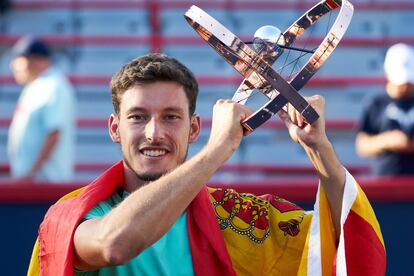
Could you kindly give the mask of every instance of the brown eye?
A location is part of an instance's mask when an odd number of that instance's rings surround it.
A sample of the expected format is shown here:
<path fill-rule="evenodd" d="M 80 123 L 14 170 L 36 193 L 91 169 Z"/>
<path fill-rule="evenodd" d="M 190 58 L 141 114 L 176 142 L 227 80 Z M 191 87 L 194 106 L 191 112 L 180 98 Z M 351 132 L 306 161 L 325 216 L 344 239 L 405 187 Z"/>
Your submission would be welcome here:
<path fill-rule="evenodd" d="M 176 115 L 170 114 L 171 115 L 166 115 L 165 118 L 165 120 L 170 121 L 176 120 L 180 118 Z"/>
<path fill-rule="evenodd" d="M 128 119 L 135 121 L 146 121 L 148 118 L 148 116 L 144 115 L 139 115 L 135 114 L 128 117 Z"/>

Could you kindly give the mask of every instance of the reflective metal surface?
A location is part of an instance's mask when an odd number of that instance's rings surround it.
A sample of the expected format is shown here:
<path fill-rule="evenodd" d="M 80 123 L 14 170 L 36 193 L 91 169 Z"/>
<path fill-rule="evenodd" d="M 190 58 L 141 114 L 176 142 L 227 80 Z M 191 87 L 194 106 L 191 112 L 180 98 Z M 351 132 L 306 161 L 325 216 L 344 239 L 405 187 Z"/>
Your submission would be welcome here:
<path fill-rule="evenodd" d="M 334 50 L 343 36 L 351 20 L 353 12 L 353 6 L 346 0 L 326 0 L 318 3 L 292 24 L 281 36 L 274 26 L 266 26 L 258 30 L 255 35 L 256 43 L 253 50 L 220 23 L 197 6 L 193 6 L 185 13 L 185 17 L 189 23 L 206 42 L 212 47 L 245 78 L 235 93 L 232 99 L 240 103 L 244 104 L 251 94 L 254 88 L 266 95 L 270 100 L 242 123 L 247 132 L 251 132 L 262 124 L 289 102 L 302 114 L 308 123 L 314 123 L 319 117 L 315 111 L 298 92 L 317 71 Z M 340 7 L 340 11 L 333 25 L 322 42 L 299 72 L 290 79 L 286 80 L 270 66 L 283 54 L 284 50 L 279 44 L 289 47 L 308 28 L 329 12 Z"/>

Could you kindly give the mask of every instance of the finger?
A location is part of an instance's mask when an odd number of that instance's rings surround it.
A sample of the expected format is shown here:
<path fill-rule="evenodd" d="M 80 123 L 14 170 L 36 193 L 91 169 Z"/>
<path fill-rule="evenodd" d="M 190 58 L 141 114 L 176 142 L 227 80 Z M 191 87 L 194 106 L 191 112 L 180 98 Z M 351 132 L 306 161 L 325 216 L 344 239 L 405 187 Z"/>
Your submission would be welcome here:
<path fill-rule="evenodd" d="M 291 123 L 297 125 L 296 109 L 289 103 L 287 107 L 288 114 L 290 119 Z"/>
<path fill-rule="evenodd" d="M 255 112 L 249 107 L 244 105 L 238 104 L 237 104 L 241 109 L 245 115 L 245 118 L 244 119 L 248 117 L 249 116 Z"/>
<path fill-rule="evenodd" d="M 294 109 L 294 113 L 296 125 L 301 128 L 303 124 L 304 119 L 303 118 L 303 117 L 300 112 L 296 109 Z"/>
<path fill-rule="evenodd" d="M 301 115 L 299 111 L 291 105 L 289 105 L 289 112 L 291 119 L 292 123 L 301 128 L 303 127 L 304 123 L 304 119 L 302 115 Z"/>
<path fill-rule="evenodd" d="M 218 99 L 216 102 L 216 104 L 221 104 L 225 102 L 227 100 L 223 99 Z"/>
<path fill-rule="evenodd" d="M 282 109 L 277 112 L 277 113 L 279 117 L 284 123 L 287 128 L 289 128 L 292 124 L 292 122 L 289 115 L 289 113 Z"/>
<path fill-rule="evenodd" d="M 298 116 L 297 114 L 298 125 L 301 129 L 302 128 L 307 124 L 305 124 L 305 120 L 303 116 L 298 112 L 297 111 Z"/>

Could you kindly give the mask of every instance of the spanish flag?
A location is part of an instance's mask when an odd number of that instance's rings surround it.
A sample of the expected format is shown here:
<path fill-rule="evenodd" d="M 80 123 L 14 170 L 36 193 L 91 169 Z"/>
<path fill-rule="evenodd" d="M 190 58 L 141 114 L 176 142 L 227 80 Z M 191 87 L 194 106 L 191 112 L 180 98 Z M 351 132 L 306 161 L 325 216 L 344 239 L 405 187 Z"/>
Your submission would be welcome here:
<path fill-rule="evenodd" d="M 123 162 L 120 161 L 106 171 L 90 184 L 67 195 L 62 198 L 48 210 L 39 228 L 39 235 L 34 247 L 28 270 L 28 276 L 56 276 L 61 275 L 68 276 L 74 274 L 73 257 L 73 238 L 76 228 L 86 213 L 95 205 L 111 196 L 120 187 L 124 184 Z M 210 275 L 214 276 L 227 275 L 235 275 L 230 258 L 226 249 L 225 242 L 222 235 L 209 199 L 209 192 L 205 186 L 195 198 L 187 209 L 188 231 L 193 264 L 195 275 Z"/>
<path fill-rule="evenodd" d="M 347 172 L 341 219 L 341 232 L 339 245 L 336 241 L 336 236 L 330 214 L 329 205 L 323 188 L 319 187 L 314 212 L 307 212 L 294 204 L 273 195 L 256 196 L 249 194 L 242 194 L 230 189 L 203 188 L 187 209 L 188 232 L 195 275 L 316 275 L 385 275 L 385 248 L 379 226 L 369 202 L 352 176 Z M 73 237 L 75 229 L 83 217 L 92 207 L 112 194 L 123 184 L 123 165 L 122 160 L 89 185 L 66 196 L 49 209 L 39 229 L 39 237 L 33 252 L 28 275 L 73 275 Z"/>
<path fill-rule="evenodd" d="M 376 218 L 373 210 L 363 191 L 349 172 L 346 172 L 346 180 L 343 198 L 341 218 L 341 232 L 338 246 L 336 246 L 333 227 L 329 212 L 329 204 L 324 189 L 320 186 L 318 190 L 312 221 L 304 250 L 304 253 L 298 275 L 320 275 L 355 276 L 359 275 L 370 276 L 385 275 L 386 265 L 386 252 L 384 243 L 379 224 Z"/>

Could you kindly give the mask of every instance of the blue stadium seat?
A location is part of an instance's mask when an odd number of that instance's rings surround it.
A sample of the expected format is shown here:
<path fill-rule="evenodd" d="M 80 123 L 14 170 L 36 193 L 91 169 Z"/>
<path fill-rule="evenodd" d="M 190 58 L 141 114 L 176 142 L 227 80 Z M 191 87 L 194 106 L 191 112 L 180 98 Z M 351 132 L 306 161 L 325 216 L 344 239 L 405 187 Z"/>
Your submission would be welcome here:
<path fill-rule="evenodd" d="M 359 76 L 374 77 L 383 76 L 383 62 L 385 53 L 385 49 L 381 47 L 343 47 L 339 46 L 318 72 L 318 76 Z"/>
<path fill-rule="evenodd" d="M 162 34 L 168 37 L 175 36 L 198 36 L 191 26 L 189 25 L 184 17 L 184 15 L 187 9 L 183 8 L 179 9 L 163 9 L 161 12 L 161 24 Z M 208 13 L 230 30 L 231 30 L 235 27 L 232 18 L 232 13 L 226 10 L 220 9 L 204 9 Z M 188 9 L 189 7 L 195 3 L 192 3 L 188 5 Z"/>
<path fill-rule="evenodd" d="M 78 48 L 78 58 L 74 67 L 74 71 L 72 73 L 79 75 L 112 75 L 118 71 L 125 63 L 138 56 L 148 53 L 149 49 L 147 45 L 134 45 L 130 44 L 126 45 L 116 45 L 116 43 L 113 45 L 85 45 Z"/>
<path fill-rule="evenodd" d="M 83 128 L 78 130 L 77 140 L 76 157 L 77 162 L 101 162 L 105 160 L 110 162 L 118 160 L 121 158 L 121 154 L 119 146 L 111 141 L 108 132 L 106 128 Z"/>
<path fill-rule="evenodd" d="M 169 55 L 175 57 L 187 66 L 197 75 L 212 75 L 229 76 L 238 74 L 238 73 L 207 44 L 202 44 L 200 45 L 168 45 L 163 48 L 164 52 Z"/>
<path fill-rule="evenodd" d="M 52 9 L 13 9 L 8 13 L 4 15 L 4 23 L 6 27 L 6 31 L 11 34 L 36 34 L 43 35 L 47 34 L 50 35 L 57 34 L 61 35 L 73 33 L 72 11 L 70 9 L 60 8 Z"/>
<path fill-rule="evenodd" d="M 8 157 L 7 156 L 7 146 L 6 148 L 7 140 L 7 128 L 0 127 L 0 163 L 2 163 L 6 162 Z"/>
<path fill-rule="evenodd" d="M 108 84 L 104 85 L 77 85 L 77 113 L 79 118 L 91 118 L 98 119 L 107 118 L 113 111 L 111 96 Z"/>
<path fill-rule="evenodd" d="M 126 8 L 120 9 L 95 9 L 87 8 L 77 10 L 75 17 L 75 22 L 76 30 L 79 34 L 90 35 L 109 35 L 113 36 L 124 35 L 148 35 L 150 32 L 148 11 L 141 9 L 130 9 Z"/>
<path fill-rule="evenodd" d="M 249 37 L 253 37 L 256 30 L 262 26 L 267 25 L 272 25 L 278 27 L 282 32 L 288 28 L 302 13 L 300 11 L 283 9 L 279 10 L 271 10 L 259 9 L 254 12 L 250 9 L 235 9 L 231 11 L 231 16 L 233 20 L 234 29 L 229 29 L 238 36 Z"/>
<path fill-rule="evenodd" d="M 10 118 L 12 115 L 15 109 L 17 101 L 21 88 L 22 87 L 12 84 L 4 84 L 0 85 L 0 118 Z"/>
<path fill-rule="evenodd" d="M 352 85 L 350 86 L 322 87 L 306 86 L 300 90 L 300 93 L 305 96 L 309 96 L 317 94 L 324 96 L 326 103 L 326 117 L 328 120 L 335 119 L 348 119 L 357 120 L 361 113 L 362 103 L 365 98 L 373 96 L 380 93 L 384 93 L 384 88 L 382 85 L 374 86 L 362 86 Z"/>
<path fill-rule="evenodd" d="M 360 10 L 356 9 L 350 26 L 347 32 L 347 37 L 364 38 L 371 37 L 378 38 L 394 36 L 408 36 L 412 34 L 412 24 L 414 24 L 414 10 L 391 10 L 387 11 L 381 10 Z"/>
<path fill-rule="evenodd" d="M 69 6 L 65 8 L 57 8 L 15 9 L 4 18 L 5 29 L 11 36 L 32 33 L 52 35 L 80 35 L 85 41 L 73 44 L 60 46 L 56 55 L 57 63 L 69 74 L 85 78 L 97 76 L 108 77 L 114 74 L 124 63 L 137 56 L 147 53 L 151 50 L 150 42 L 144 42 L 151 34 L 150 10 L 143 8 L 73 8 Z M 380 78 L 384 75 L 382 66 L 387 44 L 380 44 L 381 40 L 412 36 L 411 26 L 414 21 L 414 10 L 399 10 L 367 9 L 355 9 L 354 17 L 345 37 L 352 45 L 340 45 L 332 56 L 315 76 L 317 78 Z M 231 98 L 237 87 L 237 83 L 220 84 L 214 82 L 214 77 L 223 78 L 239 78 L 239 74 L 228 64 L 209 46 L 203 42 L 185 20 L 182 14 L 194 3 L 188 0 L 188 5 L 178 5 L 168 6 L 160 9 L 161 35 L 168 39 L 182 38 L 199 39 L 199 43 L 193 44 L 179 41 L 161 44 L 161 50 L 181 61 L 199 77 L 212 77 L 211 83 L 202 82 L 196 111 L 205 119 L 211 118 L 212 107 L 218 98 Z M 226 6 L 223 0 L 209 2 L 205 10 L 235 34 L 248 41 L 258 27 L 265 25 L 275 25 L 283 31 L 305 12 L 304 3 L 298 0 L 288 3 L 294 8 L 267 9 L 263 6 L 253 10 L 249 8 Z M 240 148 L 228 163 L 255 162 L 274 164 L 309 164 L 309 160 L 301 148 L 292 142 L 284 129 L 271 130 L 264 128 L 260 128 L 251 135 L 244 139 Z M 317 86 L 307 85 L 300 92 L 304 95 L 322 94 L 326 100 L 326 116 L 328 120 L 341 120 L 356 121 L 359 117 L 364 99 L 384 91 L 383 84 L 369 85 L 354 84 L 344 85 L 340 83 L 328 86 Z M 81 127 L 78 132 L 77 161 L 82 162 L 114 161 L 120 158 L 119 147 L 111 142 L 106 127 Z M 77 102 L 77 118 L 88 119 L 105 119 L 113 111 L 108 84 L 98 83 L 94 84 L 76 83 Z M 355 132 L 351 129 L 329 129 L 328 133 L 342 161 L 351 164 L 366 164 L 355 153 L 354 144 Z M 11 118 L 21 88 L 12 84 L 1 84 L 0 89 L 0 118 Z M 3 53 L 0 57 L 0 75 L 10 75 L 9 64 L 6 47 L 2 46 Z M 207 141 L 209 129 L 203 128 L 201 137 L 189 150 L 190 156 L 199 150 Z M 3 127 L 0 131 L 0 162 L 4 160 L 7 129 Z M 323 37 L 326 33 L 326 25 L 323 21 L 315 25 L 312 37 Z M 261 97 L 250 98 L 248 105 L 253 108 L 259 107 L 264 101 Z M 365 38 L 378 39 L 374 45 L 359 45 L 358 41 Z M 101 36 L 104 42 L 98 43 L 92 39 Z M 78 174 L 78 177 L 91 177 L 91 173 Z M 131 40 L 121 42 L 117 39 L 127 38 Z M 247 0 L 239 0 L 235 2 L 247 3 Z M 278 68 L 281 58 L 273 68 Z M 166 3 L 171 1 L 163 0 L 159 4 Z M 275 0 L 269 0 L 269 4 L 274 4 Z M 372 3 L 369 0 L 357 2 Z M 221 3 L 222 7 L 211 5 Z M 330 17 L 325 17 L 321 20 L 327 21 Z"/>

